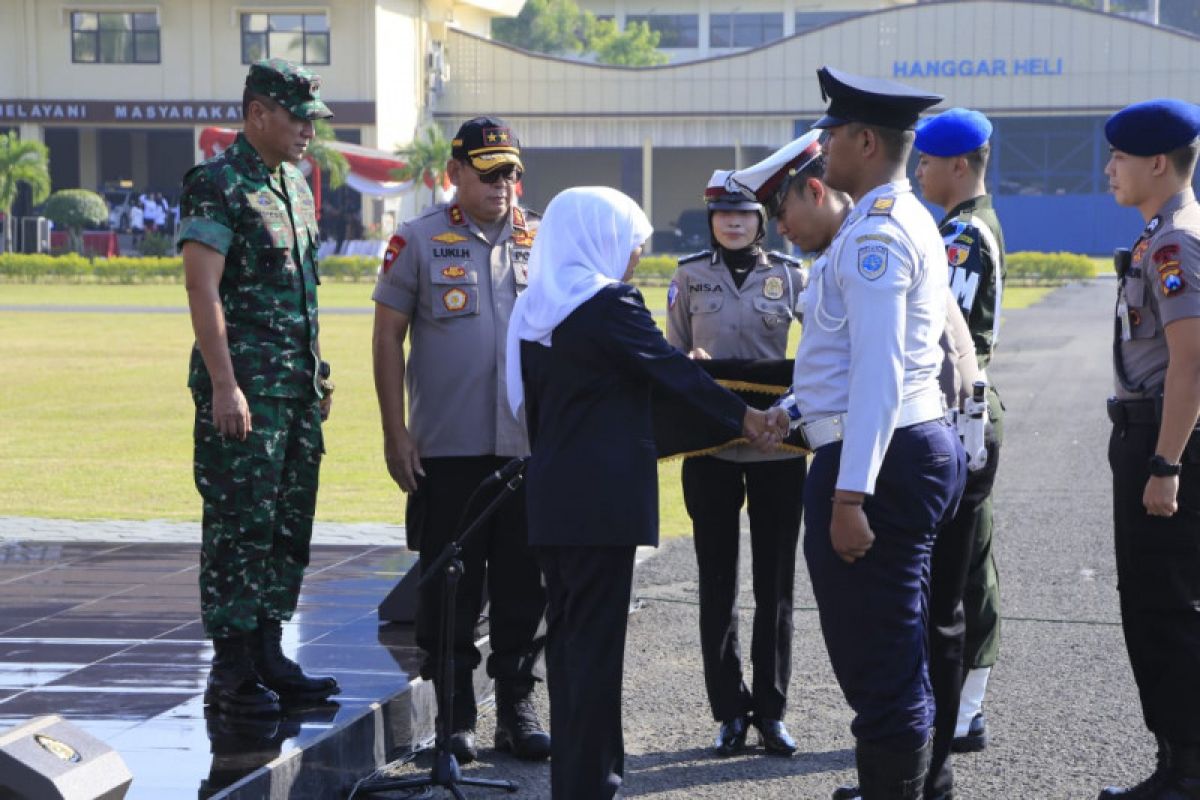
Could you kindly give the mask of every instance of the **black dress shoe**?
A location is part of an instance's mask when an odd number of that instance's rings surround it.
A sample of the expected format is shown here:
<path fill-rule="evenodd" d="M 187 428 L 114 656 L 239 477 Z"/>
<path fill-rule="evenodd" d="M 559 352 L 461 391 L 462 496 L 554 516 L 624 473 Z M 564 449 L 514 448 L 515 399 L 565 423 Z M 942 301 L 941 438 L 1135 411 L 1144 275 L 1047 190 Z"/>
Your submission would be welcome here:
<path fill-rule="evenodd" d="M 780 720 L 764 719 L 755 719 L 754 724 L 760 735 L 761 744 L 769 754 L 791 757 L 797 749 L 797 744 Z"/>
<path fill-rule="evenodd" d="M 749 726 L 747 718 L 743 716 L 721 723 L 714 745 L 716 754 L 723 757 L 731 756 L 744 750 Z"/>
<path fill-rule="evenodd" d="M 966 735 L 954 738 L 951 747 L 953 753 L 971 753 L 983 751 L 987 746 L 988 740 L 986 720 L 981 710 L 972 718 Z"/>
<path fill-rule="evenodd" d="M 844 786 L 835 790 L 832 795 L 831 800 L 861 800 L 861 789 L 857 786 Z"/>
<path fill-rule="evenodd" d="M 449 744 L 452 753 L 460 765 L 471 763 L 479 756 L 475 742 L 474 730 L 459 730 L 451 734 Z"/>

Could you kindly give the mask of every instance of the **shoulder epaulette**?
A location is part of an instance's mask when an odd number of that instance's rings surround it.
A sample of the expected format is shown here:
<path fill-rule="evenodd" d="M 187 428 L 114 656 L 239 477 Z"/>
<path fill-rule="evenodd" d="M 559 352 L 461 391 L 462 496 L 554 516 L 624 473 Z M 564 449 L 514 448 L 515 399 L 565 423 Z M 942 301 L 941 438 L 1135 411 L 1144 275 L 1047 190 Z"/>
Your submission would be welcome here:
<path fill-rule="evenodd" d="M 711 258 L 714 252 L 710 249 L 708 250 L 704 250 L 691 254 L 679 258 L 677 263 L 681 265 L 706 258 Z"/>
<path fill-rule="evenodd" d="M 875 199 L 867 213 L 869 216 L 890 216 L 894 210 L 896 198 L 891 196 L 883 196 Z"/>
<path fill-rule="evenodd" d="M 804 264 L 803 260 L 778 251 L 768 251 L 767 256 L 770 261 L 782 264 L 799 268 Z"/>

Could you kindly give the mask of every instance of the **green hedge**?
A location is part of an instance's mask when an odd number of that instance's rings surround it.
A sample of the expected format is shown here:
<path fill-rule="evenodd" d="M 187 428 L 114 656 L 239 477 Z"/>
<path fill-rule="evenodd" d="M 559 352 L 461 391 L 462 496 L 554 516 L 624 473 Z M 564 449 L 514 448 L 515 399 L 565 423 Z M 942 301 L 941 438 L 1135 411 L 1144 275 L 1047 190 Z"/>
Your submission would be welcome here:
<path fill-rule="evenodd" d="M 19 282 L 86 282 L 126 284 L 182 281 L 183 272 L 182 260 L 179 256 L 163 257 L 137 257 L 91 258 L 72 253 L 56 256 L 7 253 L 0 255 L 0 277 Z M 379 263 L 378 259 L 367 256 L 332 256 L 321 260 L 321 274 L 324 279 L 359 281 L 374 279 Z"/>
<path fill-rule="evenodd" d="M 1097 269 L 1096 261 L 1086 256 L 1064 252 L 1049 253 L 1033 252 L 1017 252 L 1006 255 L 1007 276 L 1009 281 L 1041 283 L 1058 283 L 1095 277 Z"/>
<path fill-rule="evenodd" d="M 61 281 L 116 283 L 176 282 L 182 280 L 182 262 L 179 257 L 89 258 L 74 253 L 58 256 L 14 254 L 0 254 L 0 278 L 20 282 Z M 1007 255 L 1008 280 L 1020 283 L 1056 283 L 1095 277 L 1098 261 L 1085 256 L 1069 253 L 1018 252 Z M 325 280 L 374 281 L 380 260 L 369 256 L 331 256 L 321 260 L 320 272 Z M 673 274 L 678 262 L 670 256 L 649 256 L 640 261 L 635 280 L 642 285 L 665 285 Z"/>

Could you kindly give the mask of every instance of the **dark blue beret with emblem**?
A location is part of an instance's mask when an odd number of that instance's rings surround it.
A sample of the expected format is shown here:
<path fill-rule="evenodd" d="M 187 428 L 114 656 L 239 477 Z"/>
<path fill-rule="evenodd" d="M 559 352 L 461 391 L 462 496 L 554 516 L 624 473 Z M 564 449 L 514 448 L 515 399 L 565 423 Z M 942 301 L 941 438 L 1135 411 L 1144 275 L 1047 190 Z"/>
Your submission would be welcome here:
<path fill-rule="evenodd" d="M 962 108 L 951 108 L 935 116 L 925 119 L 918 125 L 915 140 L 915 147 L 919 152 L 936 157 L 954 157 L 977 150 L 987 142 L 991 135 L 993 126 L 986 116 L 978 111 Z"/>
<path fill-rule="evenodd" d="M 1200 106 L 1177 99 L 1164 98 L 1145 101 L 1128 106 L 1110 117 L 1105 124 L 1105 136 L 1114 149 L 1136 156 L 1146 157 L 1167 153 L 1189 144 L 1200 134 Z"/>
<path fill-rule="evenodd" d="M 825 66 L 817 71 L 823 99 L 828 99 L 830 104 L 825 114 L 813 127 L 818 128 L 833 128 L 852 122 L 903 130 L 912 128 L 922 111 L 944 100 L 941 95 L 932 94 L 886 79 L 863 77 Z"/>

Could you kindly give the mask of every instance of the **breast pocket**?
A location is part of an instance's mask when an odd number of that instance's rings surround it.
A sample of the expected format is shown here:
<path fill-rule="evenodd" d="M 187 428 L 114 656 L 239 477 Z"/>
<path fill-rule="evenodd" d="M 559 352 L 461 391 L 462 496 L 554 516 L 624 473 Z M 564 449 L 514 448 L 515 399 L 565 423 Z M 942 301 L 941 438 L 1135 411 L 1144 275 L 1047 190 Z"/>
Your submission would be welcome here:
<path fill-rule="evenodd" d="M 770 331 L 781 329 L 786 330 L 790 317 L 787 304 L 780 300 L 774 300 L 764 297 L 755 297 L 754 302 L 754 307 L 765 328 Z"/>
<path fill-rule="evenodd" d="M 431 266 L 430 271 L 431 295 L 430 299 L 432 316 L 437 319 L 442 319 L 471 316 L 479 314 L 479 298 L 478 273 L 469 267 L 457 264 L 439 263 Z"/>
<path fill-rule="evenodd" d="M 724 294 L 713 292 L 694 292 L 689 298 L 689 309 L 691 317 L 692 341 L 694 347 L 709 350 L 715 347 L 721 336 L 721 313 L 724 303 Z"/>
<path fill-rule="evenodd" d="M 1129 278 L 1124 285 L 1124 297 L 1129 310 L 1130 324 L 1130 336 L 1134 339 L 1144 339 L 1151 338 L 1157 333 L 1157 321 L 1153 307 L 1146 295 L 1147 289 L 1143 278 Z"/>

